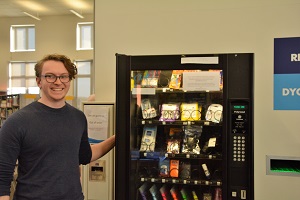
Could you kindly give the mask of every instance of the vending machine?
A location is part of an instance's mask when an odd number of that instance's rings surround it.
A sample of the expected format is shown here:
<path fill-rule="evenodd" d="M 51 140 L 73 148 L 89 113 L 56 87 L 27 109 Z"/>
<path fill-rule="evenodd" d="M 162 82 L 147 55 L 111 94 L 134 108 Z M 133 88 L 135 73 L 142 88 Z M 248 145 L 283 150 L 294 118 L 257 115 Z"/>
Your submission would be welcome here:
<path fill-rule="evenodd" d="M 160 199 L 165 200 L 173 199 L 180 200 L 229 200 L 254 199 L 253 128 L 253 63 L 254 55 L 250 53 L 232 53 L 228 54 L 222 54 L 166 55 L 130 55 L 116 54 L 116 113 L 115 198 L 119 200 L 123 199 L 136 200 Z"/>

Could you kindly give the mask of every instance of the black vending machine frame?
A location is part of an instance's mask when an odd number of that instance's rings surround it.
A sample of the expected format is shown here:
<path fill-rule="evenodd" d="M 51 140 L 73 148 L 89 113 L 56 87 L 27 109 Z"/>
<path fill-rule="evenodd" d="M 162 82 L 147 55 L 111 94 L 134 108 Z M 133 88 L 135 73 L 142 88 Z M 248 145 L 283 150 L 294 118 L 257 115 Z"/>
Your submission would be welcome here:
<path fill-rule="evenodd" d="M 131 70 L 159 70 L 200 69 L 204 70 L 211 69 L 219 69 L 223 70 L 223 105 L 222 162 L 223 175 L 222 190 L 222 199 L 227 200 L 254 199 L 254 136 L 253 132 L 254 128 L 253 120 L 254 112 L 253 104 L 254 99 L 253 95 L 254 53 L 231 53 L 229 54 L 198 54 L 176 55 L 132 55 L 116 54 L 116 129 L 115 180 L 115 200 L 129 199 L 138 192 L 137 189 L 132 187 L 130 183 L 134 183 L 135 181 L 132 175 L 136 173 L 135 169 L 131 167 L 131 161 L 130 136 L 131 132 L 130 130 L 132 122 L 130 117 L 134 111 L 131 99 Z M 242 110 L 246 116 L 244 120 L 246 121 L 238 131 L 243 131 L 239 135 L 234 128 L 233 107 L 236 105 L 245 105 L 246 109 Z M 182 65 L 181 60 L 182 57 L 218 57 L 218 64 L 186 64 Z M 232 158 L 235 151 L 232 146 L 237 143 L 244 143 L 247 149 L 238 154 L 233 156 L 243 156 L 243 162 L 238 162 Z M 237 141 L 234 139 L 241 135 L 242 139 Z"/>

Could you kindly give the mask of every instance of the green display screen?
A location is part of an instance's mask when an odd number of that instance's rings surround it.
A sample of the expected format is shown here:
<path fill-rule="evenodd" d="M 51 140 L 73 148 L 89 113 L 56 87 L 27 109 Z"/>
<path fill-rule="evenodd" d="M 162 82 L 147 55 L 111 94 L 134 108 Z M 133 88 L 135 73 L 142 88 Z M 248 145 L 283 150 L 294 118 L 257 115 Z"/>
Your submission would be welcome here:
<path fill-rule="evenodd" d="M 233 108 L 236 109 L 245 109 L 247 107 L 244 105 L 234 105 Z"/>

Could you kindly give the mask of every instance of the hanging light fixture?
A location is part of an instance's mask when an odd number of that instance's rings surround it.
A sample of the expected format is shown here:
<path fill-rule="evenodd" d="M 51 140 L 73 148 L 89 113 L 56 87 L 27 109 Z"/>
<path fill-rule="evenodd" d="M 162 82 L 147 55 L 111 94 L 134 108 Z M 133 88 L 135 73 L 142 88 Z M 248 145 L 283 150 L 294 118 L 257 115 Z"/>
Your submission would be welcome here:
<path fill-rule="evenodd" d="M 84 16 L 83 16 L 77 12 L 73 10 L 70 10 L 70 12 L 71 12 L 80 18 L 84 18 Z"/>
<path fill-rule="evenodd" d="M 37 16 L 35 16 L 26 12 L 22 12 L 28 16 L 37 20 L 42 20 Z"/>

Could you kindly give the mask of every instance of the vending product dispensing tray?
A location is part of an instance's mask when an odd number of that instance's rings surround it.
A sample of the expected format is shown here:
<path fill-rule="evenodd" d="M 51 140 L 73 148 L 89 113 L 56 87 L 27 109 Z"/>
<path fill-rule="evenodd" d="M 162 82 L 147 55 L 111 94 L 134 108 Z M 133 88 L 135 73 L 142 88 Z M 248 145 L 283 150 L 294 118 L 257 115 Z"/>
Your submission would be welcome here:
<path fill-rule="evenodd" d="M 267 165 L 267 175 L 273 175 L 292 176 L 300 176 L 300 158 L 298 157 L 293 157 L 275 156 L 271 156 L 267 155 L 266 157 Z"/>

